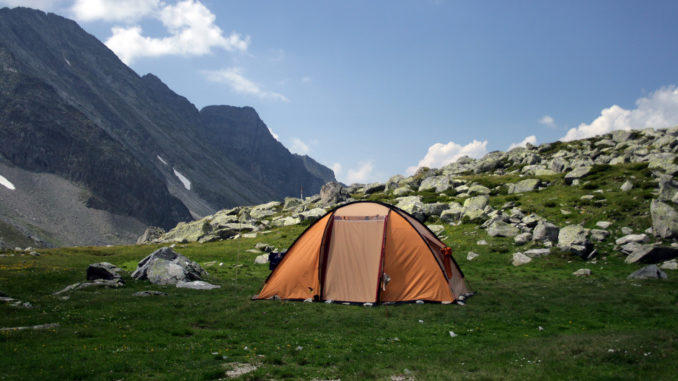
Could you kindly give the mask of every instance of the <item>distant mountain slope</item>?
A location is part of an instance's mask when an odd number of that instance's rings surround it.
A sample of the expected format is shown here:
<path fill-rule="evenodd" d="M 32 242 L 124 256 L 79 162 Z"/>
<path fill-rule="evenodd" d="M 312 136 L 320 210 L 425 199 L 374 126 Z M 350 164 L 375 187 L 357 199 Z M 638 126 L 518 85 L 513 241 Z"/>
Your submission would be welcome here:
<path fill-rule="evenodd" d="M 25 8 L 2 8 L 0 12 L 0 148 L 0 162 L 30 171 L 52 173 L 84 187 L 91 194 L 86 201 L 87 206 L 134 218 L 144 224 L 170 227 L 181 221 L 208 214 L 225 207 L 262 202 L 298 194 L 300 187 L 316 193 L 322 184 L 335 178 L 329 169 L 309 169 L 305 163 L 275 140 L 253 109 L 224 106 L 209 107 L 201 112 L 185 98 L 175 93 L 151 73 L 141 77 L 123 63 L 102 43 L 84 31 L 74 22 L 59 16 Z"/>

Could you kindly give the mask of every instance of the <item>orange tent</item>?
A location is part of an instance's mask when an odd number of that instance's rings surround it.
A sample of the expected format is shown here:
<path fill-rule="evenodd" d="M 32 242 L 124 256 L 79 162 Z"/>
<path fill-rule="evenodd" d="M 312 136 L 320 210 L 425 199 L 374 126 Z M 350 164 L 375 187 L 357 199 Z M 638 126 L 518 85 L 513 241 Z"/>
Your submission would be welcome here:
<path fill-rule="evenodd" d="M 278 299 L 368 303 L 423 301 L 450 303 L 471 294 L 459 267 L 451 255 L 451 250 L 424 225 L 409 214 L 398 208 L 384 203 L 359 201 L 339 206 L 314 223 L 296 239 L 280 263 L 268 277 L 261 291 L 254 299 Z"/>

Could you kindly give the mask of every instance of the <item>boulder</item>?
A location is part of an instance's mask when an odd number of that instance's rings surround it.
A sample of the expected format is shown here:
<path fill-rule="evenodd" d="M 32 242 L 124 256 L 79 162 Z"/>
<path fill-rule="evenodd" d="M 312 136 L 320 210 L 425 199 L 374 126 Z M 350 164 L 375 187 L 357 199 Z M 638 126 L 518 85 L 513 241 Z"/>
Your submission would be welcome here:
<path fill-rule="evenodd" d="M 591 275 L 592 273 L 590 269 L 586 268 L 582 268 L 574 272 L 572 275 L 580 277 L 587 277 Z"/>
<path fill-rule="evenodd" d="M 568 225 L 560 230 L 558 237 L 558 247 L 559 249 L 573 253 L 585 258 L 592 252 L 593 248 L 589 241 L 587 240 L 588 232 L 582 225 Z"/>
<path fill-rule="evenodd" d="M 627 277 L 627 279 L 667 279 L 667 274 L 660 269 L 654 264 L 644 267 L 634 272 Z"/>
<path fill-rule="evenodd" d="M 303 221 L 308 221 L 306 220 L 314 221 L 318 220 L 326 214 L 326 210 L 322 208 L 313 208 L 313 209 L 300 213 L 299 214 L 299 215 Z"/>
<path fill-rule="evenodd" d="M 348 199 L 349 195 L 344 186 L 337 182 L 329 182 L 322 186 L 320 192 L 320 202 L 325 205 L 336 204 L 344 201 Z"/>
<path fill-rule="evenodd" d="M 204 281 L 195 280 L 197 281 L 179 281 L 175 284 L 177 288 L 184 288 L 200 290 L 209 290 L 222 287 L 219 285 L 214 285 Z"/>
<path fill-rule="evenodd" d="M 624 143 L 631 139 L 633 132 L 629 129 L 627 130 L 616 130 L 612 132 L 612 140 L 616 142 L 617 143 Z"/>
<path fill-rule="evenodd" d="M 275 247 L 271 245 L 261 242 L 259 242 L 255 244 L 255 249 L 262 252 L 269 253 L 275 251 Z"/>
<path fill-rule="evenodd" d="M 507 184 L 509 194 L 517 193 L 521 193 L 533 191 L 538 187 L 541 183 L 539 179 L 526 179 L 515 183 Z"/>
<path fill-rule="evenodd" d="M 544 241 L 557 242 L 560 230 L 559 227 L 547 221 L 540 220 L 534 228 L 532 238 L 533 241 Z"/>
<path fill-rule="evenodd" d="M 618 245 L 624 245 L 631 242 L 647 242 L 648 238 L 646 234 L 630 234 L 619 238 L 614 242 Z"/>
<path fill-rule="evenodd" d="M 286 197 L 285 197 L 283 206 L 283 210 L 291 210 L 303 204 L 303 202 L 300 198 Z"/>
<path fill-rule="evenodd" d="M 401 187 L 399 187 L 393 190 L 393 195 L 396 196 L 402 196 L 411 192 L 412 191 L 409 187 L 405 186 Z"/>
<path fill-rule="evenodd" d="M 448 205 L 448 209 L 442 211 L 440 215 L 440 219 L 445 222 L 449 224 L 458 221 L 461 217 L 463 212 L 463 208 L 460 203 L 454 202 L 450 202 Z"/>
<path fill-rule="evenodd" d="M 521 252 L 517 252 L 513 254 L 512 261 L 513 266 L 520 266 L 528 263 L 532 261 L 532 259 Z"/>
<path fill-rule="evenodd" d="M 534 258 L 546 256 L 550 254 L 550 249 L 548 248 L 539 248 L 535 249 L 531 249 L 524 252 L 525 255 L 531 258 Z"/>
<path fill-rule="evenodd" d="M 386 187 L 385 184 L 381 183 L 375 183 L 367 185 L 364 189 L 364 192 L 366 195 L 384 191 Z"/>
<path fill-rule="evenodd" d="M 580 166 L 575 168 L 571 171 L 565 175 L 564 179 L 565 183 L 569 185 L 573 183 L 574 180 L 577 180 L 582 178 L 589 174 L 591 172 L 592 168 L 591 166 L 586 165 L 584 166 Z"/>
<path fill-rule="evenodd" d="M 160 238 L 166 232 L 162 227 L 149 226 L 140 237 L 139 236 L 136 242 L 138 244 L 145 244 L 153 242 L 155 240 Z"/>
<path fill-rule="evenodd" d="M 88 265 L 86 272 L 86 279 L 89 280 L 98 280 L 96 279 L 111 280 L 120 279 L 121 277 L 120 273 L 121 269 L 113 264 L 106 262 L 101 262 Z"/>
<path fill-rule="evenodd" d="M 494 237 L 498 236 L 503 237 L 513 237 L 517 236 L 520 232 L 520 230 L 514 226 L 503 221 L 498 219 L 493 221 L 489 226 L 487 230 L 488 235 Z"/>
<path fill-rule="evenodd" d="M 516 245 L 522 245 L 530 241 L 532 237 L 532 235 L 533 234 L 525 232 L 527 233 L 523 233 L 519 234 L 514 237 L 514 241 Z"/>
<path fill-rule="evenodd" d="M 606 229 L 610 227 L 611 226 L 611 222 L 605 221 L 598 221 L 597 223 L 596 221 L 596 226 L 602 228 L 602 229 Z"/>
<path fill-rule="evenodd" d="M 678 237 L 678 212 L 669 204 L 655 199 L 651 203 L 651 207 L 650 209 L 654 234 L 660 237 L 665 238 Z"/>
<path fill-rule="evenodd" d="M 420 220 L 424 220 L 424 216 L 423 209 L 424 205 L 422 201 L 420 196 L 407 196 L 405 197 L 400 197 L 396 199 L 397 203 L 396 206 L 401 209 L 411 214 L 416 218 Z"/>
<path fill-rule="evenodd" d="M 470 261 L 471 261 L 479 256 L 479 254 L 471 251 L 467 253 L 467 260 Z"/>
<path fill-rule="evenodd" d="M 287 216 L 288 217 L 283 217 L 276 219 L 272 220 L 272 225 L 277 227 L 286 226 L 296 225 L 300 223 L 301 223 L 301 219 L 299 217 L 295 217 Z"/>
<path fill-rule="evenodd" d="M 468 194 L 473 195 L 488 195 L 492 192 L 491 191 L 490 189 L 482 185 L 478 184 L 473 184 L 467 189 Z"/>
<path fill-rule="evenodd" d="M 660 268 L 664 270 L 678 270 L 678 261 L 675 260 L 677 259 L 673 259 L 669 261 L 667 261 L 665 262 L 660 265 Z"/>
<path fill-rule="evenodd" d="M 590 232 L 590 239 L 593 241 L 600 242 L 606 239 L 610 234 L 607 230 L 597 229 L 592 229 Z"/>
<path fill-rule="evenodd" d="M 626 192 L 627 192 L 633 189 L 633 185 L 631 181 L 627 180 L 626 180 L 622 185 L 620 188 L 621 191 Z"/>
<path fill-rule="evenodd" d="M 428 218 L 433 216 L 437 217 L 440 216 L 443 211 L 449 209 L 450 205 L 446 203 L 436 202 L 438 203 L 429 203 L 423 204 L 422 211 L 424 215 Z"/>
<path fill-rule="evenodd" d="M 638 262 L 649 263 L 658 263 L 678 257 L 678 248 L 667 246 L 642 245 L 644 246 L 638 246 L 625 260 L 626 263 L 634 263 Z"/>
<path fill-rule="evenodd" d="M 180 281 L 189 281 L 200 280 L 208 274 L 199 264 L 176 252 L 168 247 L 162 247 L 149 255 L 140 261 L 137 268 L 132 274 L 133 278 L 139 280 L 148 280 L 154 284 L 175 284 Z"/>
<path fill-rule="evenodd" d="M 427 225 L 427 226 L 433 233 L 437 235 L 440 233 L 445 231 L 444 226 L 440 225 Z"/>
<path fill-rule="evenodd" d="M 678 203 L 678 183 L 672 177 L 668 176 L 662 176 L 658 181 L 659 185 L 659 189 L 657 199 L 663 202 L 673 202 L 674 204 Z"/>
<path fill-rule="evenodd" d="M 449 177 L 444 175 L 439 176 L 434 176 L 425 178 L 421 183 L 419 187 L 419 191 L 434 190 L 438 193 L 447 191 L 451 186 Z"/>

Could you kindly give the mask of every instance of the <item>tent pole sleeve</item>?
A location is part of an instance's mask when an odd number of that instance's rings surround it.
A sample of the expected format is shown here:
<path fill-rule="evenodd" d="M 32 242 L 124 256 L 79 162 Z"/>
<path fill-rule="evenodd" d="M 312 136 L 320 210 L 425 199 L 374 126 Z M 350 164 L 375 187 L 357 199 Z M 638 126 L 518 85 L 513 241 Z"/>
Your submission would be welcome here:
<path fill-rule="evenodd" d="M 377 279 L 376 295 L 375 297 L 376 303 L 380 303 L 380 286 L 383 281 L 383 270 L 385 254 L 385 249 L 387 226 L 388 222 L 388 218 L 391 212 L 390 208 L 384 219 L 384 225 L 383 229 L 381 250 L 380 257 L 380 261 L 378 269 L 379 273 Z"/>
<path fill-rule="evenodd" d="M 329 248 L 329 244 L 331 240 L 332 230 L 334 222 L 334 217 L 335 211 L 332 211 L 325 229 L 320 247 L 318 266 L 319 266 L 318 270 L 319 284 L 318 296 L 322 301 L 323 297 L 326 274 L 326 265 L 328 254 Z"/>

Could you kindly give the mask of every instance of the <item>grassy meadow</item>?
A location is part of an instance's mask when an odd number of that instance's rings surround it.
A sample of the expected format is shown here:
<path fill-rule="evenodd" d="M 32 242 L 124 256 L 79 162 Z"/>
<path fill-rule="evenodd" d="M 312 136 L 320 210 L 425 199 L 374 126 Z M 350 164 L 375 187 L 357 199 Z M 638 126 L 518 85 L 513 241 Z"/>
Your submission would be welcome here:
<path fill-rule="evenodd" d="M 245 252 L 260 241 L 282 248 L 289 246 L 306 226 L 282 227 L 260 237 L 202 244 L 178 244 L 174 250 L 202 264 L 210 274 L 206 280 L 222 288 L 204 291 L 154 285 L 129 278 L 138 261 L 160 246 L 93 247 L 42 249 L 39 256 L 9 252 L 0 258 L 0 292 L 33 305 L 33 309 L 0 304 L 0 328 L 59 323 L 49 330 L 0 330 L 0 380 L 204 380 L 227 379 L 231 370 L 251 363 L 256 369 L 239 377 L 247 379 L 518 380 L 534 379 L 575 380 L 671 380 L 677 378 L 678 350 L 678 274 L 668 271 L 669 280 L 629 280 L 625 278 L 642 265 L 627 265 L 614 248 L 614 239 L 623 225 L 640 232 L 650 225 L 649 204 L 655 184 L 640 165 L 602 167 L 579 187 L 564 186 L 561 177 L 544 178 L 552 184 L 545 190 L 518 195 L 493 194 L 490 201 L 495 208 L 510 200 L 525 211 L 533 211 L 562 227 L 567 223 L 581 223 L 590 228 L 603 219 L 613 222 L 611 237 L 597 245 L 599 255 L 592 263 L 556 250 L 521 267 L 511 266 L 512 253 L 530 248 L 531 244 L 516 249 L 511 238 L 491 238 L 475 224 L 445 225 L 446 241 L 476 294 L 465 305 L 409 304 L 370 307 L 279 301 L 250 301 L 269 273 L 267 265 L 254 265 L 255 254 Z M 89 288 L 52 296 L 69 284 L 84 281 L 87 264 L 105 261 L 123 267 L 126 286 L 119 289 Z M 468 177 L 487 186 L 517 180 L 509 177 Z M 631 192 L 617 191 L 623 180 L 634 177 L 636 185 Z M 131 295 L 142 290 L 166 291 L 166 296 L 139 297 Z M 593 275 L 579 279 L 571 274 L 581 268 L 590 268 Z M 580 196 L 602 188 L 593 200 L 580 200 Z M 469 250 L 481 255 L 472 261 L 465 260 Z M 455 201 L 454 195 L 444 195 L 442 201 Z M 477 240 L 486 240 L 488 245 L 477 245 Z"/>

